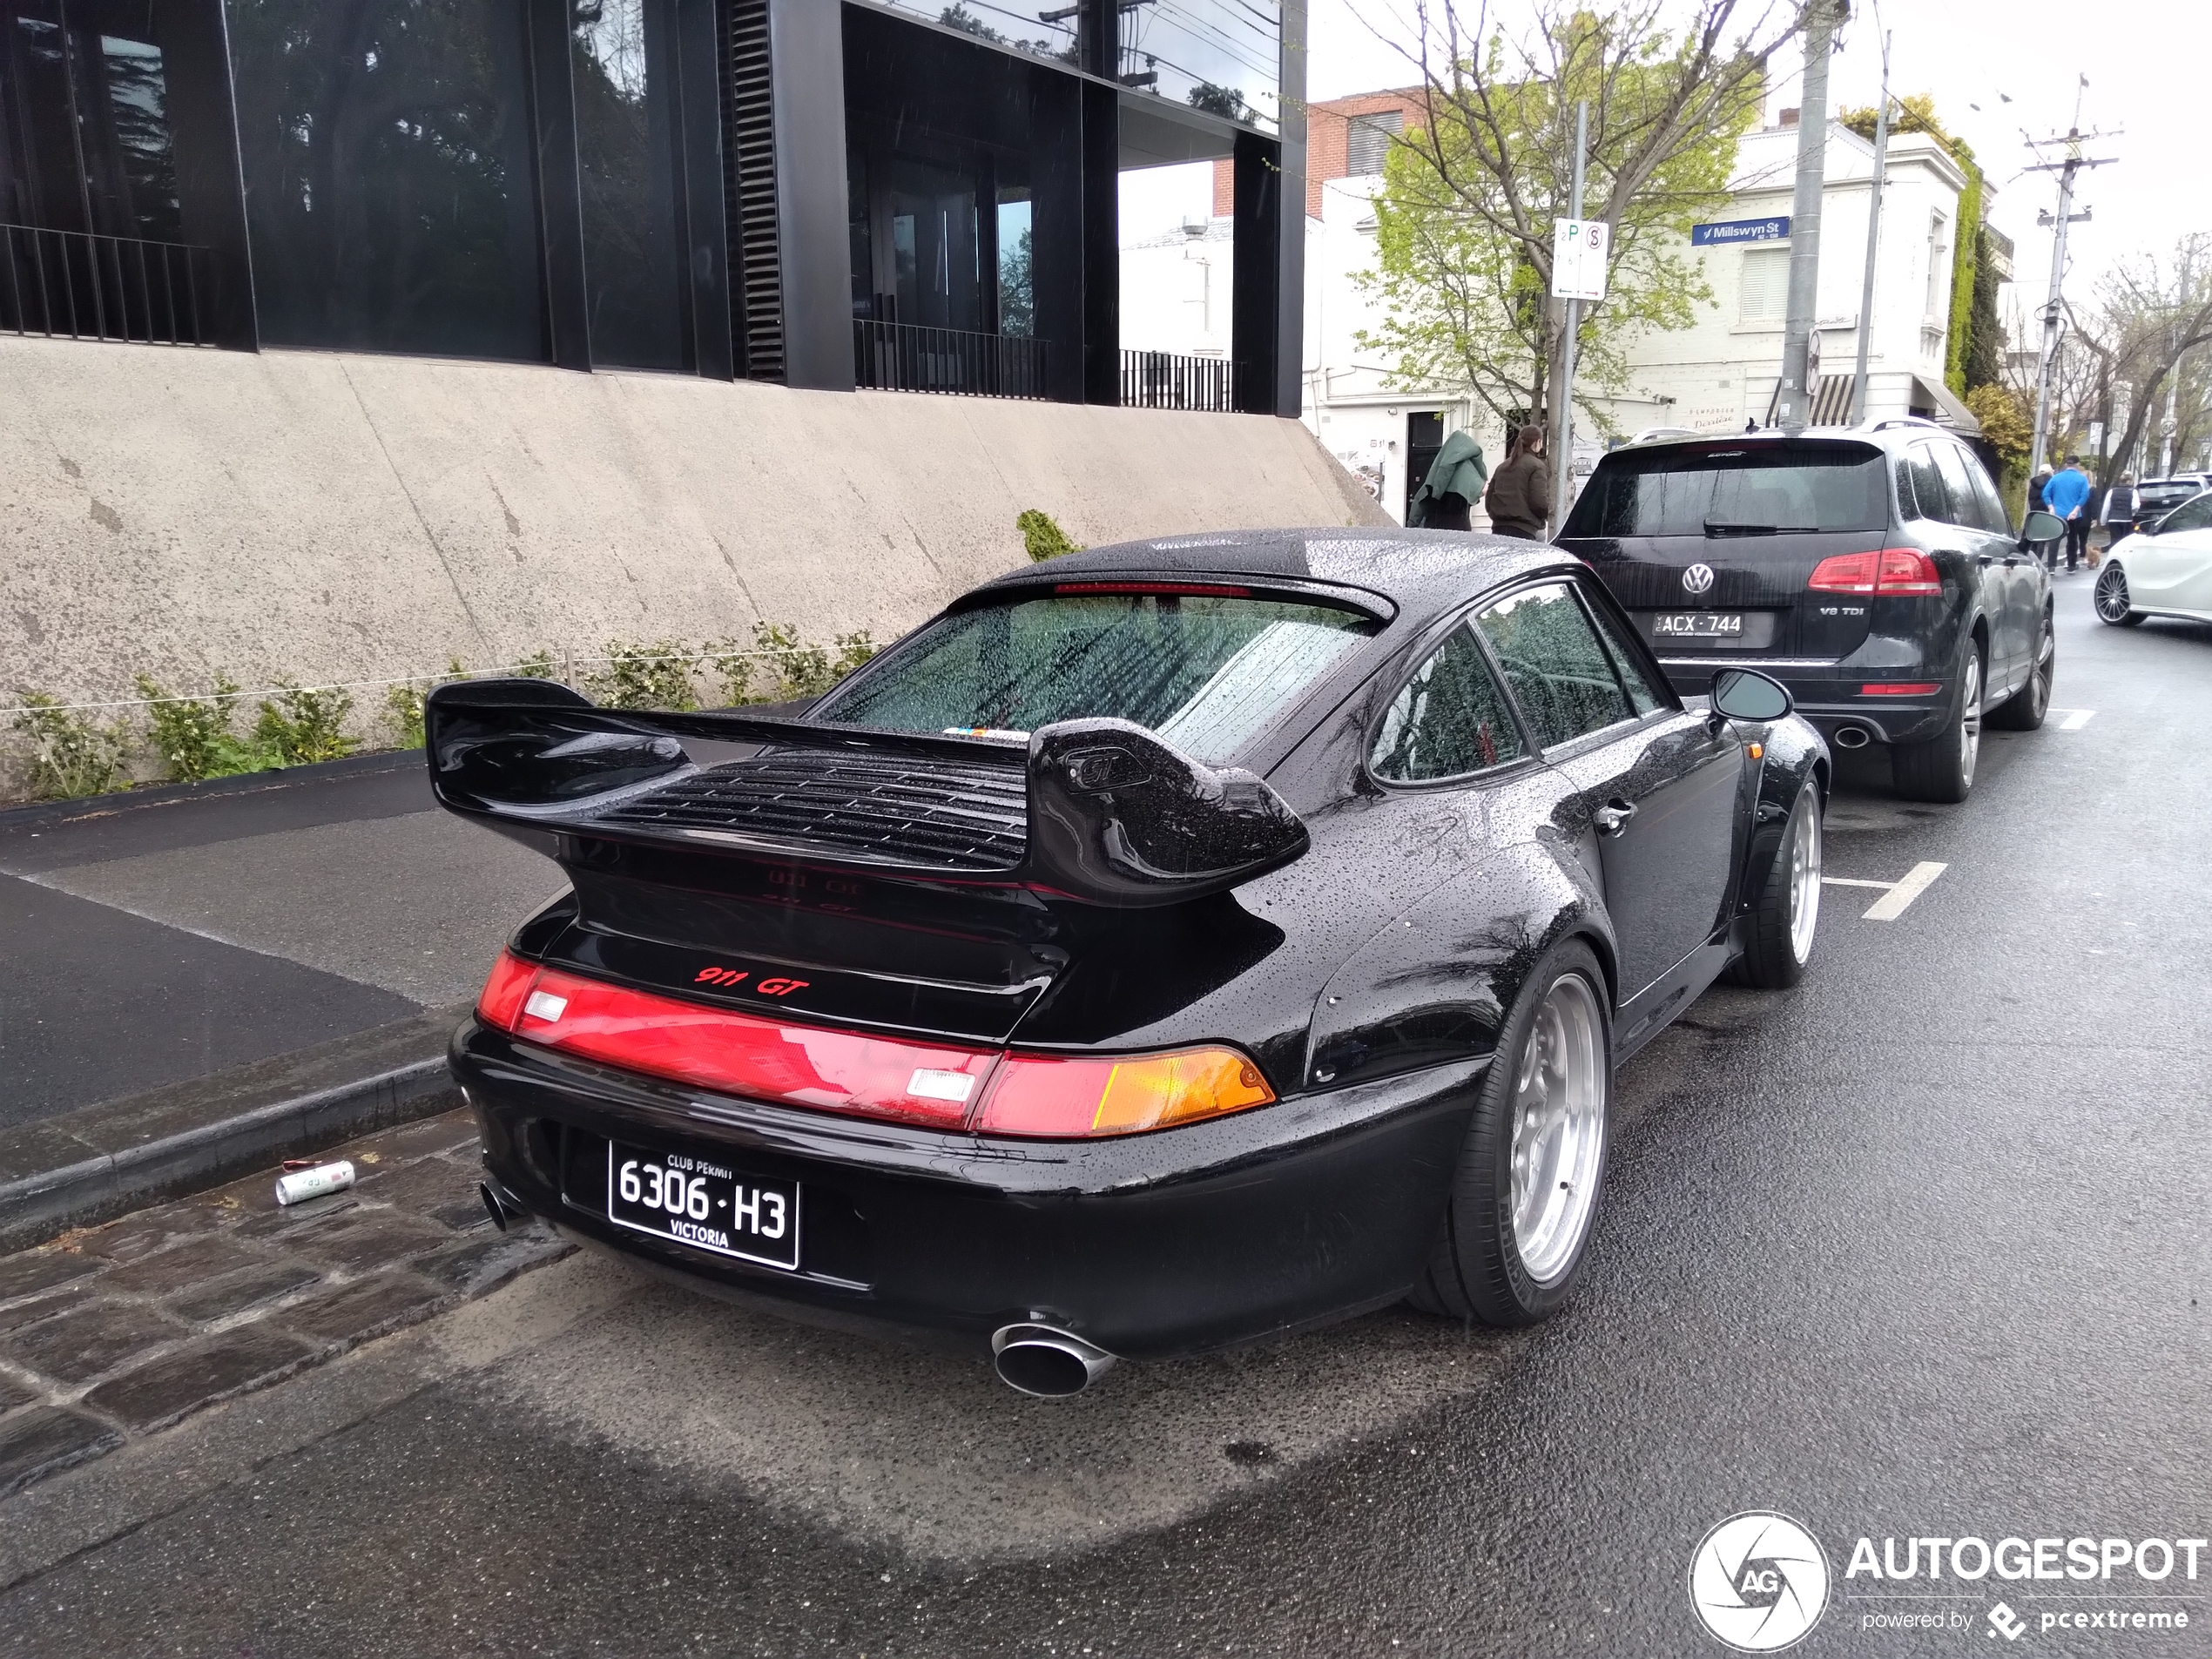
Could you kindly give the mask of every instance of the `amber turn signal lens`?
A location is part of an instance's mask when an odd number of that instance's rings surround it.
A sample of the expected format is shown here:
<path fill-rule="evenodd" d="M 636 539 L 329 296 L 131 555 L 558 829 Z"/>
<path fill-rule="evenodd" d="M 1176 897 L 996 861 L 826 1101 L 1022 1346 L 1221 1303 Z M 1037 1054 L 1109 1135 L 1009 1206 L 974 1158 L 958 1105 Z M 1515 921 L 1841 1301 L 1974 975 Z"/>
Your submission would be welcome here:
<path fill-rule="evenodd" d="M 1225 1048 L 1204 1048 L 1160 1055 L 1111 1059 L 1065 1059 L 1015 1054 L 1006 1059 L 992 1085 L 976 1128 L 981 1133 L 1068 1138 L 1124 1135 L 1168 1128 L 1274 1103 L 1276 1096 L 1254 1063 L 1243 1055 Z"/>

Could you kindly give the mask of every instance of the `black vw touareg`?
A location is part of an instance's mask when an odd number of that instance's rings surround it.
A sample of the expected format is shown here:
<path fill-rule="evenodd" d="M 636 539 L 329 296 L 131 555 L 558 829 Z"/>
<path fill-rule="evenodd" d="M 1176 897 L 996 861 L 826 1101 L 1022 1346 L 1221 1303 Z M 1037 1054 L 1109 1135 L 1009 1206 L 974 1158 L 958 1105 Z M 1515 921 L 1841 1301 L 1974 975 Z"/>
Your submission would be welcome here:
<path fill-rule="evenodd" d="M 2050 578 L 2009 517 L 1980 462 L 1962 443 L 1928 421 L 1892 418 L 1848 428 L 1643 442 L 1603 455 L 1557 539 L 1595 567 L 1643 631 L 1680 693 L 1702 694 L 1720 666 L 1750 664 L 1785 683 L 1802 712 L 1838 748 L 1889 744 L 1897 789 L 1912 799 L 1961 801 L 1973 785 L 1981 721 L 2019 731 L 2042 725 L 2055 664 Z"/>

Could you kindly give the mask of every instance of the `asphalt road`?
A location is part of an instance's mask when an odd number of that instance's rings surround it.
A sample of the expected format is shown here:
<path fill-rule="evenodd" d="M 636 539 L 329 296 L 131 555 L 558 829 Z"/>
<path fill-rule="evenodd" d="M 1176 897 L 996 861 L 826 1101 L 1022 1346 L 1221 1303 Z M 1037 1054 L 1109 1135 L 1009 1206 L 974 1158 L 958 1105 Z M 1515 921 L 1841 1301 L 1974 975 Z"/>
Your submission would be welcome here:
<path fill-rule="evenodd" d="M 1623 1072 L 1608 1206 L 1578 1302 L 1546 1328 L 1502 1338 L 1395 1312 L 1244 1353 L 1122 1371 L 1075 1402 L 1020 1399 L 975 1362 L 816 1331 L 693 1300 L 588 1256 L 0 1506 L 0 1629 L 15 1652 L 64 1655 L 1214 1654 L 1716 1655 L 1685 1589 L 1693 1547 L 1723 1516 L 1758 1507 L 1797 1517 L 1826 1548 L 1838 1599 L 1797 1652 L 1821 1655 L 2011 1651 L 1983 1622 L 2000 1595 L 2029 1622 L 2020 1652 L 2203 1654 L 2212 1643 L 2212 1558 L 2196 1580 L 1887 1584 L 1842 1574 L 1858 1536 L 2201 1538 L 2212 1532 L 2212 627 L 2099 628 L 2082 578 L 2061 579 L 2058 705 L 2091 718 L 1986 740 L 1975 796 L 1956 810 L 1897 804 L 1877 768 L 1854 770 L 1831 816 L 1830 874 L 1872 882 L 1946 867 L 1896 921 L 1864 920 L 1878 889 L 1829 887 L 1818 960 L 1794 994 L 1712 993 Z M 2045 1632 L 2042 1614 L 2110 1606 L 2189 1613 L 2188 1633 Z M 1963 1629 L 1913 1635 L 1865 1625 L 1898 1608 L 1960 1613 Z"/>

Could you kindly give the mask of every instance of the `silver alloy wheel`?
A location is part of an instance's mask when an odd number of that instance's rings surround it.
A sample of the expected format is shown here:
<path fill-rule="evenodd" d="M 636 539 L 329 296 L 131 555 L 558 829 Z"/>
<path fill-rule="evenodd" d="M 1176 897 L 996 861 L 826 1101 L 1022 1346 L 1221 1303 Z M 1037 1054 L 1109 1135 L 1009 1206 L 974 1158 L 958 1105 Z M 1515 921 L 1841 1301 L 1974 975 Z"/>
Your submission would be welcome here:
<path fill-rule="evenodd" d="M 2123 570 L 2117 565 L 2108 565 L 2097 582 L 2094 593 L 2094 604 L 2101 619 L 2109 624 L 2123 622 L 2130 612 L 2131 605 L 2128 585 Z"/>
<path fill-rule="evenodd" d="M 1790 850 L 1790 941 L 1793 960 L 1801 965 L 1809 961 L 1816 932 L 1821 894 L 1822 844 L 1817 797 L 1807 796 L 1800 803 L 1810 808 L 1800 815 L 1791 833 Z"/>
<path fill-rule="evenodd" d="M 1961 782 L 1970 788 L 1974 778 L 1982 723 L 1981 703 L 1981 659 L 1978 651 L 1970 653 L 1962 691 L 1962 709 L 1960 719 Z"/>
<path fill-rule="evenodd" d="M 1524 1042 L 1514 1097 L 1511 1150 L 1512 1223 L 1514 1245 L 1525 1272 L 1540 1287 L 1558 1283 L 1572 1269 L 1594 1212 L 1603 1150 L 1608 1087 L 1596 993 L 1579 973 L 1563 974 L 1548 992 Z"/>
<path fill-rule="evenodd" d="M 2053 623 L 2047 617 L 2042 624 L 2039 633 L 2040 646 L 2038 658 L 2031 677 L 2029 691 L 2031 710 L 2034 718 L 2040 720 L 2047 710 L 2049 696 L 2054 675 L 2055 637 Z"/>

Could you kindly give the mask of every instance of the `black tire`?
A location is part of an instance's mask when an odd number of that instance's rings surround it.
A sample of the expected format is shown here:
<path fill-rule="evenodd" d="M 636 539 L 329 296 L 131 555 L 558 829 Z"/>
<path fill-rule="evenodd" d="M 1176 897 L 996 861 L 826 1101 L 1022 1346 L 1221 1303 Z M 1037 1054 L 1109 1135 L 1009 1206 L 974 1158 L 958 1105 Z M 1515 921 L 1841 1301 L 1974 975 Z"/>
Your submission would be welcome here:
<path fill-rule="evenodd" d="M 1547 952 L 1522 984 L 1480 1089 L 1447 1200 L 1440 1233 L 1426 1271 L 1408 1298 L 1414 1306 L 1433 1314 L 1506 1328 L 1530 1325 L 1548 1317 L 1568 1298 L 1578 1278 L 1602 1206 L 1602 1180 L 1608 1151 L 1612 1082 L 1611 1013 L 1603 974 L 1591 949 L 1578 941 L 1568 941 Z M 1515 1103 L 1524 1063 L 1541 1013 L 1554 988 L 1574 980 L 1594 1009 L 1598 1117 L 1593 1163 L 1587 1167 L 1582 1215 L 1564 1264 L 1541 1281 L 1527 1270 L 1516 1234 L 1513 1208 Z"/>
<path fill-rule="evenodd" d="M 1785 989 L 1798 983 L 1811 958 L 1819 910 L 1822 804 L 1817 783 L 1810 779 L 1802 789 L 1776 841 L 1767 873 L 1747 915 L 1749 936 L 1744 952 L 1730 966 L 1730 978 L 1737 984 L 1761 989 Z M 1805 880 L 1799 879 L 1798 853 L 1805 853 Z"/>
<path fill-rule="evenodd" d="M 1990 725 L 2010 731 L 2033 731 L 2042 727 L 2048 708 L 2055 664 L 2055 633 L 2053 617 L 2047 612 L 2042 618 L 2037 639 L 2035 665 L 2026 683 L 2006 702 L 1989 713 L 1986 722 Z"/>
<path fill-rule="evenodd" d="M 2133 609 L 2124 570 L 2121 567 L 2107 560 L 2105 568 L 2100 574 L 2093 593 L 2093 605 L 2101 620 L 2111 626 L 2140 626 L 2146 619 L 2145 613 Z"/>
<path fill-rule="evenodd" d="M 1905 799 L 1945 804 L 1964 802 L 1971 790 L 1977 765 L 1981 711 L 1979 705 L 1983 678 L 1983 658 L 1979 644 L 1970 640 L 1960 673 L 1959 702 L 1943 734 L 1927 742 L 1894 745 L 1892 752 L 1892 774 L 1897 792 Z"/>

